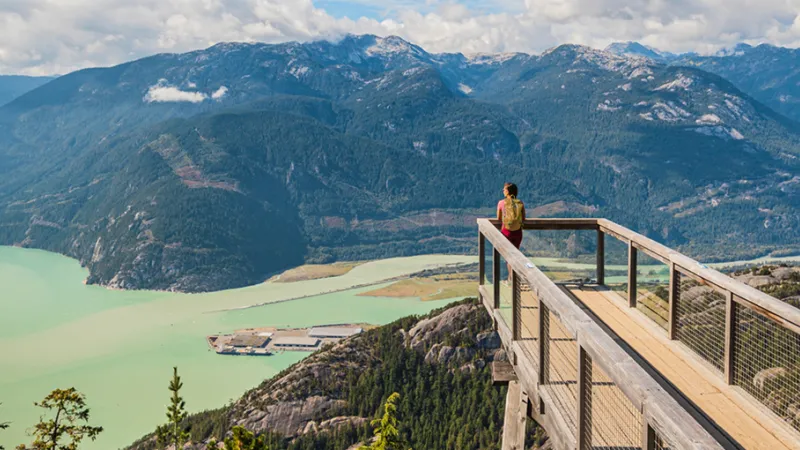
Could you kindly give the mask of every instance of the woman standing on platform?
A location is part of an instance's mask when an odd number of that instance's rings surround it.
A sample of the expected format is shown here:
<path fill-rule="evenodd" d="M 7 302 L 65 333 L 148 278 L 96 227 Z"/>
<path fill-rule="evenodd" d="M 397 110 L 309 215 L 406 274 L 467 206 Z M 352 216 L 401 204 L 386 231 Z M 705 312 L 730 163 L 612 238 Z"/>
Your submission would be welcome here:
<path fill-rule="evenodd" d="M 522 226 L 525 219 L 525 208 L 523 202 L 517 199 L 518 189 L 516 185 L 512 183 L 505 183 L 503 190 L 504 195 L 504 199 L 500 200 L 497 206 L 497 218 L 502 224 L 501 233 L 519 250 L 523 236 Z M 510 284 L 512 270 L 510 264 L 508 264 L 508 275 Z"/>

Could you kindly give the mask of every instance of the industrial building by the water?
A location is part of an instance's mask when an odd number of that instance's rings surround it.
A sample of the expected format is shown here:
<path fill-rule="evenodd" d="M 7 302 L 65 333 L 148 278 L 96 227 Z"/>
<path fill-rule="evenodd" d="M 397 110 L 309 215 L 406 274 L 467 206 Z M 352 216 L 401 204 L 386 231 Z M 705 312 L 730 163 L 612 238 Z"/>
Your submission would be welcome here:
<path fill-rule="evenodd" d="M 211 336 L 208 337 L 208 342 L 212 349 L 218 354 L 263 356 L 282 351 L 314 351 L 320 348 L 323 344 L 336 342 L 363 332 L 363 327 L 355 325 L 339 325 L 337 326 L 322 326 L 300 329 L 287 329 L 265 328 L 240 330 L 232 334 Z"/>

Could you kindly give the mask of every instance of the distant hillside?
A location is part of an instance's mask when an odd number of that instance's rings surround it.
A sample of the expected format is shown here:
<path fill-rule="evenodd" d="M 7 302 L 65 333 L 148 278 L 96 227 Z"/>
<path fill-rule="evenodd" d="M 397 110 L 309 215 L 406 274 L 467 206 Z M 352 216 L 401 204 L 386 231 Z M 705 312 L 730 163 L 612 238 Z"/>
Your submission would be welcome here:
<path fill-rule="evenodd" d="M 88 69 L 61 77 L 0 108 L 0 244 L 43 248 L 76 257 L 91 270 L 89 282 L 117 287 L 203 291 L 235 287 L 260 282 L 277 272 L 307 262 L 373 258 L 434 252 L 474 252 L 474 217 L 492 214 L 504 181 L 517 181 L 526 204 L 552 215 L 603 215 L 708 260 L 753 256 L 775 251 L 800 251 L 798 200 L 800 139 L 798 125 L 751 98 L 723 78 L 698 69 L 670 67 L 639 56 L 622 56 L 578 46 L 561 46 L 540 56 L 432 54 L 397 37 L 350 36 L 337 43 L 223 44 L 192 53 L 159 55 L 107 69 Z"/>
<path fill-rule="evenodd" d="M 17 76 L 0 75 L 0 107 L 25 93 L 30 91 L 52 80 L 52 77 L 39 77 Z"/>
<path fill-rule="evenodd" d="M 694 55 L 689 55 L 676 59 L 674 64 L 694 66 L 719 75 L 729 80 L 740 89 L 777 111 L 795 120 L 800 121 L 800 50 L 773 46 L 765 44 L 754 47 L 745 44 L 741 44 L 733 50 L 720 55 L 703 57 Z"/>
<path fill-rule="evenodd" d="M 490 361 L 506 357 L 497 334 L 491 330 L 491 320 L 476 300 L 467 300 L 421 318 L 409 317 L 365 333 L 318 352 L 247 393 L 228 407 L 190 416 L 188 420 L 195 449 L 203 449 L 212 435 L 219 440 L 235 425 L 241 425 L 252 431 L 269 436 L 270 449 L 294 449 L 341 450 L 367 440 L 372 434 L 368 423 L 378 412 L 383 401 L 394 391 L 402 394 L 398 409 L 401 436 L 415 449 L 499 449 L 505 402 L 505 388 L 492 386 Z M 527 448 L 535 449 L 546 441 L 543 431 L 530 421 Z M 131 445 L 130 450 L 147 450 L 155 448 L 152 434 Z"/>

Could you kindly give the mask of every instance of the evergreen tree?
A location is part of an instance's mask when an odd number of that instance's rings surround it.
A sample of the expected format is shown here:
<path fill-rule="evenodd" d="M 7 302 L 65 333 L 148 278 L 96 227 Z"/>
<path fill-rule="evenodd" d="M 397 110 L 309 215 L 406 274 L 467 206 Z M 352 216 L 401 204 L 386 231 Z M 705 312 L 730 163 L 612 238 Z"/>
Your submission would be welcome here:
<path fill-rule="evenodd" d="M 256 437 L 253 433 L 241 426 L 235 426 L 232 430 L 233 436 L 226 439 L 224 449 L 227 450 L 269 450 L 269 449 L 266 443 L 266 438 L 263 436 Z"/>
<path fill-rule="evenodd" d="M 163 448 L 172 445 L 176 449 L 181 449 L 190 437 L 189 433 L 180 426 L 188 415 L 185 409 L 185 402 L 180 395 L 180 390 L 183 384 L 177 370 L 177 367 L 173 367 L 173 377 L 169 385 L 169 389 L 172 393 L 171 402 L 167 409 L 167 417 L 168 421 L 166 425 L 160 426 L 157 430 L 157 438 L 159 446 Z"/>
<path fill-rule="evenodd" d="M 407 446 L 400 437 L 398 428 L 397 411 L 397 402 L 400 398 L 400 394 L 394 392 L 388 398 L 384 407 L 384 414 L 382 418 L 373 420 L 372 424 L 374 428 L 375 442 L 368 446 L 362 446 L 360 450 L 405 450 Z"/>
<path fill-rule="evenodd" d="M 72 387 L 66 390 L 58 389 L 54 390 L 41 402 L 35 402 L 34 405 L 50 411 L 54 411 L 54 417 L 45 420 L 45 416 L 40 416 L 40 422 L 34 426 L 33 436 L 34 441 L 29 449 L 34 450 L 77 450 L 80 443 L 86 438 L 93 440 L 103 431 L 103 427 L 96 427 L 88 425 L 90 409 L 86 407 L 85 396 Z M 28 450 L 24 444 L 17 447 L 17 450 Z M 85 422 L 85 425 L 79 425 L 79 422 Z M 61 441 L 69 441 L 65 443 Z"/>

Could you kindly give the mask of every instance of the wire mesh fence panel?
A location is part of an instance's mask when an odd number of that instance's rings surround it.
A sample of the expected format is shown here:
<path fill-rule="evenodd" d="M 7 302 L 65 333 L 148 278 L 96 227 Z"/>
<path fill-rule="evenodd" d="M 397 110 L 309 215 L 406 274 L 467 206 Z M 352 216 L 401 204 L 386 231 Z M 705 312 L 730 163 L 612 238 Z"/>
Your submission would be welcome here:
<path fill-rule="evenodd" d="M 553 405 L 569 427 L 574 436 L 577 432 L 577 425 L 576 421 L 578 389 L 577 382 L 577 345 L 576 341 L 565 327 L 558 317 L 548 310 L 548 317 L 543 324 L 543 338 L 548 337 L 545 342 L 547 369 L 546 387 L 556 405 Z"/>
<path fill-rule="evenodd" d="M 800 336 L 748 308 L 738 304 L 734 304 L 735 327 L 734 332 L 733 367 L 734 383 L 747 391 L 791 426 L 800 432 Z"/>
<path fill-rule="evenodd" d="M 642 415 L 619 388 L 596 363 L 592 362 L 586 366 L 586 379 L 589 387 L 585 390 L 586 418 L 587 423 L 584 428 L 586 434 L 585 441 L 591 449 L 639 449 L 641 444 L 641 436 L 643 424 Z"/>
<path fill-rule="evenodd" d="M 524 280 L 520 279 L 519 283 L 516 285 L 518 298 L 520 299 L 520 303 L 516 317 L 520 324 L 519 345 L 522 350 L 529 359 L 533 362 L 537 371 L 539 366 L 538 347 L 538 324 L 539 302 L 535 292 Z"/>
<path fill-rule="evenodd" d="M 512 320 L 513 312 L 513 290 L 510 267 L 508 265 L 505 259 L 501 255 L 499 259 L 500 265 L 500 278 L 496 281 L 499 285 L 500 298 L 499 305 L 499 311 L 502 318 L 510 330 L 513 324 Z"/>
<path fill-rule="evenodd" d="M 656 432 L 654 442 L 654 450 L 672 450 L 674 447 L 670 444 L 668 440 L 661 435 Z"/>
<path fill-rule="evenodd" d="M 493 285 L 494 281 L 493 260 L 494 256 L 494 249 L 492 243 L 487 239 L 485 239 L 484 254 L 484 277 L 483 284 L 486 285 L 490 292 L 492 292 Z"/>
<path fill-rule="evenodd" d="M 610 235 L 606 235 L 604 252 L 605 260 L 605 285 L 615 292 L 627 299 L 628 285 L 628 244 Z"/>
<path fill-rule="evenodd" d="M 676 317 L 676 338 L 704 359 L 712 364 L 720 372 L 724 372 L 725 338 L 726 301 L 725 295 L 710 286 L 702 284 L 679 271 L 676 274 L 677 295 L 675 299 Z"/>
<path fill-rule="evenodd" d="M 521 251 L 528 257 L 551 279 L 558 282 L 596 279 L 596 256 L 597 234 L 595 230 L 525 230 Z"/>
<path fill-rule="evenodd" d="M 653 258 L 642 251 L 639 251 L 637 261 L 637 275 L 636 279 L 637 299 L 637 309 L 666 331 L 669 318 L 669 266 Z"/>

